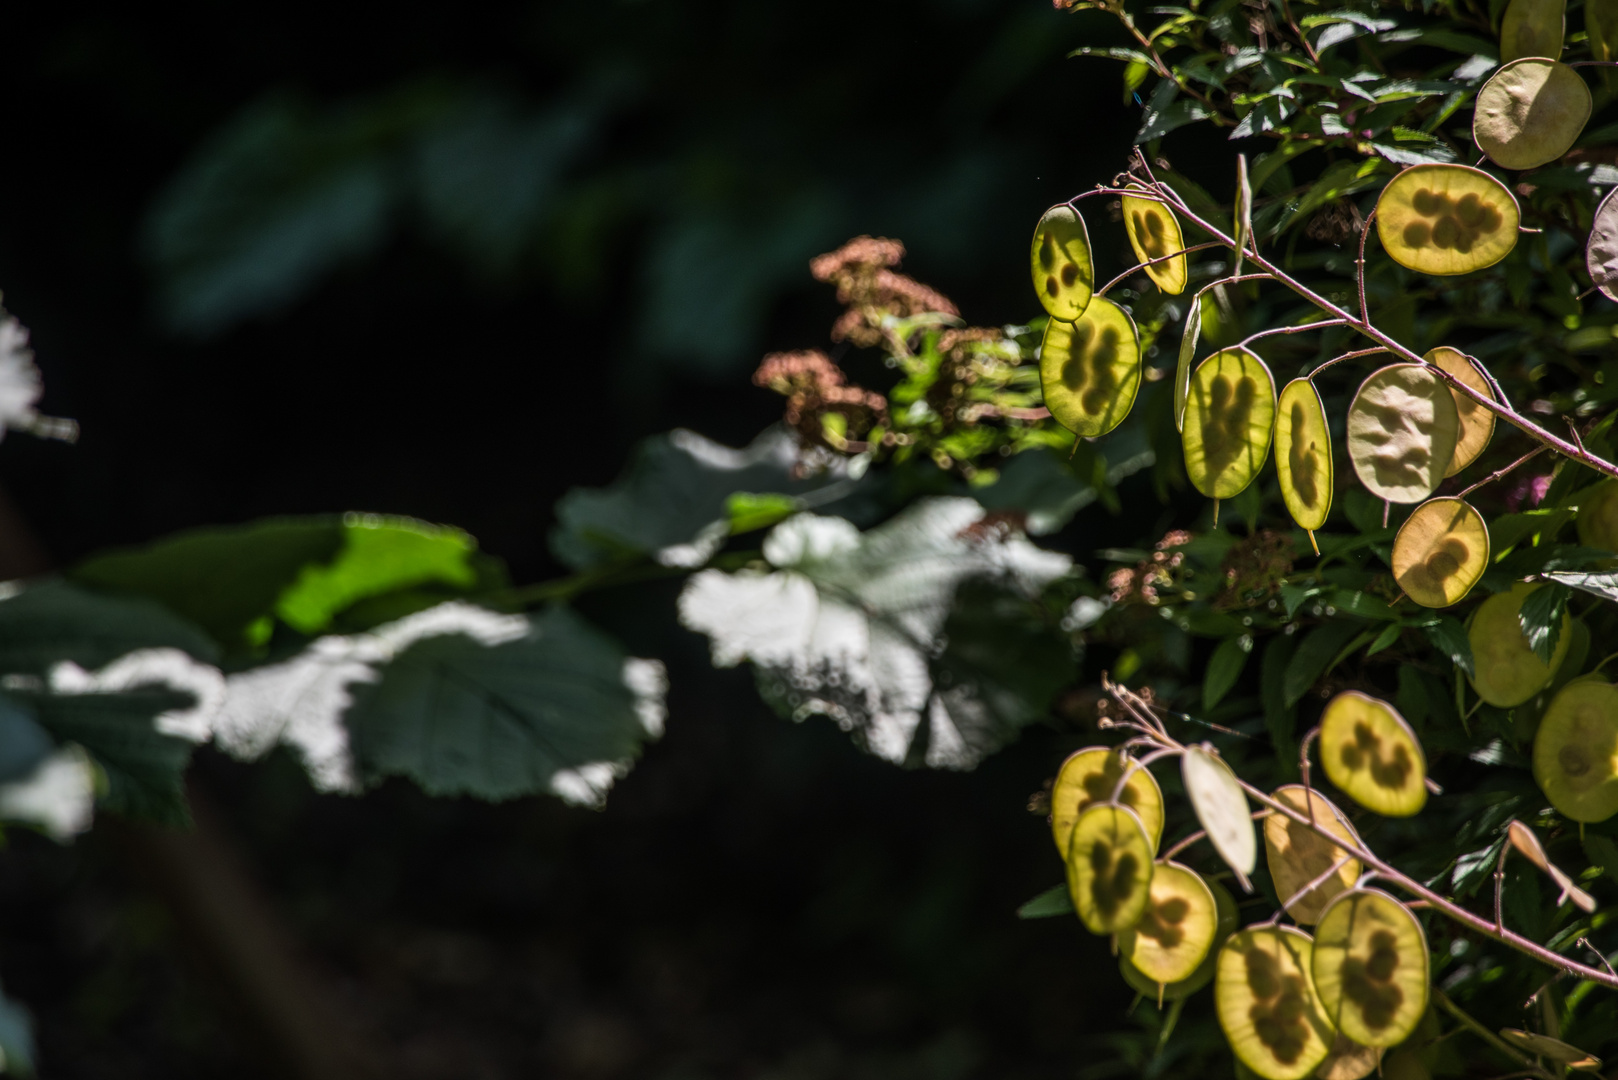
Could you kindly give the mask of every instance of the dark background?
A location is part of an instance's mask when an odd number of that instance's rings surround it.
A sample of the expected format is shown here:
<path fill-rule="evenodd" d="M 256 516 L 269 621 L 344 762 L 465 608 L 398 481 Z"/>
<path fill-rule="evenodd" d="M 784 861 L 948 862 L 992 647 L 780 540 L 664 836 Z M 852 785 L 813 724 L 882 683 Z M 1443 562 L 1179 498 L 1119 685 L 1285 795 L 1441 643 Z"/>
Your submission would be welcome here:
<path fill-rule="evenodd" d="M 1103 43 L 1105 21 L 1054 13 L 1044 0 L 575 2 L 422 8 L 249 3 L 33 5 L 7 18 L 7 158 L 0 175 L 0 279 L 7 307 L 30 327 L 46 382 L 45 410 L 82 423 L 76 447 L 11 436 L 0 447 L 0 483 L 55 563 L 195 525 L 352 508 L 462 525 L 526 583 L 559 573 L 544 544 L 555 500 L 571 486 L 609 482 L 640 437 L 683 425 L 737 446 L 779 416 L 780 401 L 747 381 L 764 350 L 825 346 L 836 302 L 807 276 L 806 260 L 857 233 L 899 236 L 911 247 L 905 270 L 952 296 L 970 322 L 1022 322 L 1036 313 L 1025 279 L 1026 234 L 1042 208 L 1118 171 L 1140 111 L 1121 104 L 1116 62 L 1063 59 L 1079 43 Z M 672 624 L 673 585 L 594 596 L 586 610 L 672 672 L 669 730 L 597 814 L 535 799 L 499 806 L 429 799 L 399 783 L 357 800 L 313 795 L 290 759 L 247 768 L 203 752 L 192 773 L 206 834 L 232 851 L 304 967 L 382 1073 L 407 1077 L 1030 1077 L 1123 1071 L 1094 1032 L 1123 1027 L 1128 999 L 1104 947 L 1069 920 L 1017 922 L 1015 906 L 1061 878 L 1044 823 L 1023 805 L 1084 733 L 1042 727 L 971 775 L 905 772 L 863 756 L 826 722 L 791 725 L 766 712 L 744 671 L 711 671 L 702 642 Z M 245 111 L 283 100 L 319 119 L 424 83 L 459 88 L 522 117 L 579 107 L 588 127 L 497 259 L 446 235 L 400 200 L 364 245 L 202 327 L 163 306 L 173 275 L 154 252 L 152 209 Z M 0 980 L 35 1011 L 47 1077 L 290 1075 L 155 868 L 149 837 L 101 827 L 68 849 L 18 831 L 0 862 Z M 1132 530 L 1091 513 L 1066 542 L 1082 547 Z M 1099 272 L 1117 265 L 1118 236 L 1102 231 Z M 851 355 L 847 366 L 880 386 L 880 369 Z"/>

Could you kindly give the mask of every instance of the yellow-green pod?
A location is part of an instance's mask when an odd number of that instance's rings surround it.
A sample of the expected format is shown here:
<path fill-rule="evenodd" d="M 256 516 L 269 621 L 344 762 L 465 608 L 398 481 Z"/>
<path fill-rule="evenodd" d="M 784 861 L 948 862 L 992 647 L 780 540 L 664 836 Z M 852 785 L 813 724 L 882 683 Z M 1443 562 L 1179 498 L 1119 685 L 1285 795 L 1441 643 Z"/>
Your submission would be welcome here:
<path fill-rule="evenodd" d="M 1170 860 L 1156 864 L 1150 885 L 1148 903 L 1139 921 L 1132 927 L 1119 932 L 1118 949 L 1143 975 L 1157 983 L 1168 984 L 1189 978 L 1212 951 L 1218 929 L 1218 912 L 1214 895 L 1204 880 L 1194 872 Z"/>
<path fill-rule="evenodd" d="M 1478 148 L 1503 168 L 1523 171 L 1561 158 L 1573 146 L 1590 118 L 1594 101 L 1587 85 L 1575 69 L 1553 60 L 1530 56 L 1502 65 L 1479 90 L 1474 109 L 1473 135 Z"/>
<path fill-rule="evenodd" d="M 1561 56 L 1565 34 L 1565 0 L 1511 0 L 1506 9 L 1501 26 L 1500 59 L 1503 65 L 1527 56 L 1556 60 Z"/>
<path fill-rule="evenodd" d="M 1409 909 L 1386 893 L 1368 888 L 1343 893 L 1326 909 L 1316 927 L 1312 967 L 1314 985 L 1327 1015 L 1342 1034 L 1365 1046 L 1388 1047 L 1404 1041 L 1419 1024 L 1427 1007 L 1429 979 L 1429 952 L 1423 929 Z"/>
<path fill-rule="evenodd" d="M 1602 1065 L 1601 1060 L 1588 1052 L 1555 1038 L 1518 1029 L 1500 1029 L 1500 1035 L 1510 1044 L 1570 1069 L 1590 1071 L 1599 1070 Z"/>
<path fill-rule="evenodd" d="M 1385 366 L 1366 378 L 1355 395 L 1347 414 L 1347 449 L 1358 478 L 1373 495 L 1390 502 L 1413 503 L 1426 499 L 1444 478 L 1459 435 L 1459 417 L 1449 386 L 1425 364 L 1402 363 Z"/>
<path fill-rule="evenodd" d="M 1361 871 L 1361 863 L 1308 827 L 1281 813 L 1271 813 L 1263 822 L 1267 862 L 1278 899 L 1292 918 L 1301 925 L 1314 924 L 1327 904 L 1355 883 Z M 1325 797 L 1300 785 L 1285 785 L 1272 793 L 1272 798 L 1308 817 L 1313 809 L 1313 822 L 1344 841 L 1358 844 L 1358 836 L 1338 808 Z M 1299 890 L 1327 874 L 1334 865 L 1339 868 L 1306 893 L 1299 895 Z"/>
<path fill-rule="evenodd" d="M 1141 380 L 1141 357 L 1138 330 L 1130 316 L 1117 303 L 1103 297 L 1094 298 L 1076 324 L 1053 318 L 1048 322 L 1041 349 L 1040 369 L 1045 405 L 1060 424 L 1081 437 L 1096 437 L 1111 431 L 1129 414 Z"/>
<path fill-rule="evenodd" d="M 1330 701 L 1321 715 L 1319 741 L 1322 761 L 1329 778 L 1338 788 L 1365 808 L 1388 817 L 1409 817 L 1423 809 L 1427 795 L 1424 753 L 1415 734 L 1393 705 L 1357 691 L 1343 691 Z"/>
<path fill-rule="evenodd" d="M 1378 1069 L 1384 1050 L 1379 1047 L 1367 1047 L 1353 1041 L 1339 1031 L 1329 1054 L 1316 1069 L 1315 1080 L 1360 1080 Z"/>
<path fill-rule="evenodd" d="M 1533 775 L 1553 806 L 1568 819 L 1591 823 L 1604 821 L 1618 813 L 1618 688 L 1598 678 L 1574 680 L 1557 693 L 1543 715 L 1533 745 Z"/>
<path fill-rule="evenodd" d="M 1152 849 L 1143 826 L 1132 811 L 1119 805 L 1095 804 L 1078 815 L 1067 854 L 1067 875 L 1070 897 L 1081 920 L 1091 933 L 1112 934 L 1133 926 L 1145 912 L 1154 870 Z"/>
<path fill-rule="evenodd" d="M 1618 553 L 1618 480 L 1607 479 L 1581 492 L 1576 523 L 1580 545 Z"/>
<path fill-rule="evenodd" d="M 1560 634 L 1550 662 L 1546 663 L 1536 655 L 1521 628 L 1519 614 L 1523 601 L 1541 586 L 1518 582 L 1507 592 L 1490 596 L 1474 613 L 1467 631 L 1475 665 L 1471 683 L 1481 699 L 1496 707 L 1511 708 L 1529 700 L 1549 685 L 1567 652 L 1572 638 L 1570 617 L 1564 613 Z"/>
<path fill-rule="evenodd" d="M 1445 475 L 1453 476 L 1475 460 L 1488 445 L 1495 427 L 1495 413 L 1451 387 L 1451 393 L 1457 409 L 1459 427 L 1456 445 Z M 1425 359 L 1489 399 L 1494 399 L 1494 393 L 1477 360 L 1448 346 L 1439 346 L 1423 354 Z"/>
<path fill-rule="evenodd" d="M 1584 7 L 1586 29 L 1593 59 L 1599 61 L 1610 61 L 1615 59 L 1615 48 L 1618 44 L 1618 0 L 1586 0 Z"/>
<path fill-rule="evenodd" d="M 1413 166 L 1401 172 L 1385 186 L 1377 202 L 1376 218 L 1379 240 L 1389 255 L 1406 268 L 1433 275 L 1457 275 L 1492 266 L 1506 256 L 1516 244 L 1520 217 L 1518 205 L 1509 190 L 1493 177 L 1479 169 L 1461 165 L 1433 164 Z"/>
<path fill-rule="evenodd" d="M 1064 859 L 1075 823 L 1081 813 L 1093 805 L 1110 801 L 1129 760 L 1113 748 L 1099 746 L 1082 749 L 1069 756 L 1060 768 L 1051 792 L 1051 822 L 1054 842 Z M 1142 823 L 1154 854 L 1160 841 L 1164 818 L 1164 799 L 1157 781 L 1147 769 L 1133 768 L 1118 801 L 1133 811 Z"/>
<path fill-rule="evenodd" d="M 1490 536 L 1485 521 L 1471 505 L 1457 497 L 1432 498 L 1418 507 L 1398 530 L 1392 552 L 1392 569 L 1396 580 L 1411 599 L 1424 607 L 1441 608 L 1460 602 L 1477 583 L 1490 563 Z"/>
<path fill-rule="evenodd" d="M 1059 204 L 1046 211 L 1036 227 L 1030 254 L 1033 284 L 1044 308 L 1051 317 L 1069 322 L 1078 321 L 1089 305 L 1094 287 L 1094 270 L 1090 244 L 1084 221 L 1074 208 L 1066 204 Z"/>
<path fill-rule="evenodd" d="M 1167 206 L 1158 200 L 1125 194 L 1120 201 L 1127 236 L 1138 261 L 1153 264 L 1142 267 L 1144 272 L 1165 294 L 1178 295 L 1184 291 L 1188 280 L 1188 261 L 1184 254 L 1163 258 L 1184 250 L 1183 234 L 1177 218 Z M 1165 261 L 1152 263 L 1160 258 Z"/>
<path fill-rule="evenodd" d="M 1275 449 L 1281 492 L 1288 511 L 1300 527 L 1311 532 L 1325 525 L 1331 506 L 1333 483 L 1333 463 L 1328 422 L 1320 395 L 1311 380 L 1299 377 L 1285 385 L 1280 392 L 1275 422 Z"/>
<path fill-rule="evenodd" d="M 1239 911 L 1234 897 L 1218 881 L 1204 881 L 1214 897 L 1217 914 L 1217 924 L 1213 946 L 1193 973 L 1187 978 L 1166 984 L 1158 983 L 1141 973 L 1130 961 L 1127 955 L 1121 955 L 1119 961 L 1120 973 L 1130 987 L 1154 1000 L 1174 1001 L 1188 996 L 1212 982 L 1217 966 L 1217 950 L 1239 927 Z"/>
<path fill-rule="evenodd" d="M 1334 1043 L 1335 1031 L 1316 994 L 1312 978 L 1313 942 L 1308 935 L 1292 927 L 1276 926 L 1243 930 L 1232 936 L 1219 951 L 1214 998 L 1219 1021 L 1234 1054 L 1264 1080 L 1303 1080 L 1323 1061 Z"/>
<path fill-rule="evenodd" d="M 1276 408 L 1276 394 L 1272 376 L 1262 360 L 1248 350 L 1224 349 L 1206 358 L 1191 375 L 1186 402 L 1185 426 L 1182 434 L 1185 463 L 1190 480 L 1201 493 L 1215 499 L 1230 498 L 1245 489 L 1259 471 L 1268 455 Z"/>

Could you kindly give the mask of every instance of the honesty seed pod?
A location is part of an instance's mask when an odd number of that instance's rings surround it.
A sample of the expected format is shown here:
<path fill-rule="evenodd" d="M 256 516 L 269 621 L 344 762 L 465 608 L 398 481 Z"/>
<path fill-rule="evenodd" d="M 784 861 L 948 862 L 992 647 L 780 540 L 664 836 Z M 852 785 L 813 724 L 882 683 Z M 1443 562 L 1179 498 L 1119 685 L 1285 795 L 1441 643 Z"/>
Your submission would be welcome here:
<path fill-rule="evenodd" d="M 1589 1053 L 1558 1039 L 1517 1029 L 1500 1029 L 1499 1034 L 1509 1043 L 1529 1052 L 1571 1069 L 1586 1070 L 1600 1070 L 1602 1063 L 1600 1059 Z"/>
<path fill-rule="evenodd" d="M 1590 118 L 1593 102 L 1588 86 L 1575 70 L 1554 60 L 1529 55 L 1501 66 L 1478 92 L 1474 112 L 1473 136 L 1480 150 L 1502 167 L 1514 170 L 1531 169 L 1562 157 L 1572 146 Z"/>
<path fill-rule="evenodd" d="M 1459 431 L 1458 413 L 1449 387 L 1424 364 L 1400 363 L 1381 368 L 1364 379 L 1350 406 L 1346 422 L 1348 452 L 1359 479 L 1372 494 L 1393 503 L 1415 503 L 1427 498 L 1441 482 L 1454 451 Z"/>
<path fill-rule="evenodd" d="M 1295 922 L 1306 926 L 1315 923 L 1324 907 L 1359 878 L 1361 863 L 1305 825 L 1281 813 L 1271 813 L 1263 822 L 1267 862 L 1277 896 Z M 1340 839 L 1358 844 L 1358 837 L 1336 806 L 1323 796 L 1300 785 L 1286 785 L 1273 792 L 1271 797 L 1308 817 L 1312 807 L 1314 823 Z M 1330 871 L 1335 864 L 1339 868 L 1320 884 L 1299 897 L 1298 890 Z"/>
<path fill-rule="evenodd" d="M 1073 322 L 1081 317 L 1089 304 L 1094 286 L 1094 269 L 1087 229 L 1081 216 L 1070 205 L 1062 204 L 1045 211 L 1036 228 L 1030 254 L 1033 283 L 1042 304 L 1052 318 Z"/>
<path fill-rule="evenodd" d="M 1233 935 L 1219 950 L 1214 999 L 1220 1024 L 1235 1055 L 1265 1080 L 1301 1080 L 1318 1066 L 1334 1044 L 1335 1030 L 1316 995 L 1312 977 L 1313 943 L 1308 935 L 1292 927 L 1276 926 L 1248 929 Z"/>
<path fill-rule="evenodd" d="M 1521 212 L 1509 189 L 1484 171 L 1461 165 L 1432 164 L 1409 167 L 1387 184 L 1378 199 L 1376 217 L 1379 240 L 1392 258 L 1407 268 L 1432 275 L 1456 275 L 1487 267 L 1503 259 L 1516 244 Z"/>
<path fill-rule="evenodd" d="M 1190 747 L 1181 755 L 1182 778 L 1187 795 L 1199 820 L 1216 850 L 1237 875 L 1244 889 L 1251 891 L 1247 878 L 1255 869 L 1257 857 L 1257 842 L 1248 803 L 1239 782 L 1227 764 L 1208 748 Z"/>
<path fill-rule="evenodd" d="M 1618 301 L 1618 236 L 1618 187 L 1614 187 L 1602 200 L 1595 211 L 1586 247 L 1586 266 L 1593 283 L 1610 299 Z"/>
<path fill-rule="evenodd" d="M 1119 965 L 1120 973 L 1130 987 L 1158 1002 L 1179 1000 L 1195 992 L 1212 981 L 1217 967 L 1217 950 L 1239 927 L 1239 913 L 1235 899 L 1219 882 L 1204 880 L 1205 884 L 1213 895 L 1217 914 L 1216 930 L 1212 947 L 1191 975 L 1183 979 L 1165 984 L 1156 982 L 1137 969 L 1126 954 L 1120 956 Z"/>
<path fill-rule="evenodd" d="M 1557 693 L 1542 717 L 1533 746 L 1533 775 L 1557 811 L 1575 821 L 1595 823 L 1606 820 L 1618 812 L 1618 687 L 1597 678 L 1574 680 Z"/>
<path fill-rule="evenodd" d="M 1555 60 L 1561 56 L 1565 31 L 1565 0 L 1511 0 L 1502 19 L 1500 58 L 1503 64 L 1524 57 L 1541 57 Z"/>
<path fill-rule="evenodd" d="M 1455 475 L 1476 459 L 1486 447 L 1492 436 L 1495 426 L 1495 413 L 1459 391 L 1450 388 L 1457 410 L 1459 427 L 1456 445 L 1445 473 L 1446 477 Z M 1493 390 L 1476 360 L 1450 347 L 1440 345 L 1424 354 L 1424 359 L 1493 401 Z"/>
<path fill-rule="evenodd" d="M 1618 553 L 1618 480 L 1607 479 L 1580 492 L 1576 526 L 1580 545 Z"/>
<path fill-rule="evenodd" d="M 1115 749 L 1104 747 L 1090 747 L 1079 750 L 1068 757 L 1060 768 L 1051 792 L 1051 826 L 1058 851 L 1065 858 L 1077 816 L 1093 805 L 1110 801 L 1130 759 Z M 1141 822 L 1154 853 L 1160 840 L 1164 819 L 1164 800 L 1156 779 L 1146 768 L 1134 767 L 1117 800 L 1134 812 Z"/>
<path fill-rule="evenodd" d="M 1442 497 L 1429 500 L 1417 508 L 1400 528 L 1394 542 L 1391 564 L 1395 579 L 1411 599 L 1424 607 L 1443 608 L 1461 601 L 1478 582 L 1489 565 L 1490 540 L 1486 522 L 1471 505 L 1456 497 Z"/>
<path fill-rule="evenodd" d="M 1541 586 L 1518 582 L 1507 592 L 1491 596 L 1474 612 L 1467 632 L 1474 659 L 1473 687 L 1483 701 L 1501 708 L 1511 708 L 1528 701 L 1548 685 L 1565 657 L 1571 642 L 1570 617 L 1564 612 L 1558 641 L 1549 664 L 1536 655 L 1521 628 L 1519 614 L 1523 601 Z"/>
<path fill-rule="evenodd" d="M 1040 371 L 1045 405 L 1060 424 L 1081 437 L 1096 437 L 1112 431 L 1130 412 L 1141 380 L 1141 357 L 1138 330 L 1133 320 L 1118 304 L 1101 296 L 1092 299 L 1080 320 L 1072 323 L 1053 318 L 1048 322 L 1041 348 Z"/>
<path fill-rule="evenodd" d="M 1081 920 L 1091 933 L 1112 934 L 1134 925 L 1146 910 L 1153 873 L 1152 847 L 1138 817 L 1124 806 L 1096 803 L 1078 815 L 1067 853 L 1067 875 L 1070 897 Z"/>
<path fill-rule="evenodd" d="M 1300 527 L 1309 531 L 1313 542 L 1313 531 L 1324 526 L 1330 510 L 1333 484 L 1333 466 L 1329 428 L 1322 400 L 1312 380 L 1300 378 L 1287 383 L 1280 392 L 1275 422 L 1275 449 L 1281 492 L 1288 511 Z"/>
<path fill-rule="evenodd" d="M 1618 0 L 1586 0 L 1584 7 L 1585 22 L 1592 58 L 1598 61 L 1612 61 L 1615 57 L 1615 48 L 1618 44 Z"/>
<path fill-rule="evenodd" d="M 1385 1049 L 1378 1047 L 1367 1047 L 1355 1042 L 1339 1031 L 1327 1056 L 1317 1068 L 1314 1075 L 1317 1080 L 1360 1080 L 1376 1070 L 1381 1061 Z"/>
<path fill-rule="evenodd" d="M 1585 913 L 1594 913 L 1596 906 L 1594 898 L 1572 881 L 1571 877 L 1550 861 L 1536 834 L 1520 821 L 1513 820 L 1508 823 L 1507 834 L 1510 845 L 1554 881 L 1560 890 L 1558 904 L 1570 900 Z"/>
<path fill-rule="evenodd" d="M 1336 786 L 1365 808 L 1388 817 L 1409 817 L 1423 809 L 1427 795 L 1424 753 L 1414 733 L 1393 705 L 1357 691 L 1345 691 L 1332 698 L 1321 715 L 1319 741 L 1322 762 L 1329 778 Z"/>
<path fill-rule="evenodd" d="M 1384 892 L 1359 888 L 1342 894 L 1326 909 L 1316 927 L 1312 966 L 1314 985 L 1327 1016 L 1338 1030 L 1362 1045 L 1384 1047 L 1400 1044 L 1416 1027 L 1426 1010 L 1429 984 L 1429 952 L 1422 926 L 1405 906 Z"/>
<path fill-rule="evenodd" d="M 1201 877 L 1183 866 L 1170 861 L 1156 864 L 1148 891 L 1148 903 L 1138 922 L 1119 933 L 1118 945 L 1121 955 L 1127 958 L 1142 975 L 1159 984 L 1173 983 L 1191 976 L 1211 951 L 1218 931 L 1218 910 L 1213 893 Z"/>
<path fill-rule="evenodd" d="M 1169 208 L 1157 200 L 1125 194 L 1120 201 L 1127 236 L 1138 261 L 1148 263 L 1160 259 L 1165 260 L 1143 267 L 1144 272 L 1165 294 L 1178 295 L 1185 289 L 1188 279 L 1188 261 L 1183 253 L 1167 259 L 1163 258 L 1184 249 L 1183 233 L 1177 218 Z"/>
<path fill-rule="evenodd" d="M 1276 404 L 1274 381 L 1261 359 L 1245 349 L 1226 349 L 1209 356 L 1198 366 L 1190 379 L 1182 438 L 1186 468 L 1191 481 L 1202 494 L 1215 499 L 1231 498 L 1248 486 L 1268 456 Z"/>

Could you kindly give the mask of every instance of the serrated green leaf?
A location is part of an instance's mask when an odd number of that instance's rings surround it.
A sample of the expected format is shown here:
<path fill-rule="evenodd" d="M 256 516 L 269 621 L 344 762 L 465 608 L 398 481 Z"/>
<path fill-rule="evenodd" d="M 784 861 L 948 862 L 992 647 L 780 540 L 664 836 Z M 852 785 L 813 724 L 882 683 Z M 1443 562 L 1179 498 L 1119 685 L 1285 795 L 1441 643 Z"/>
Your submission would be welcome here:
<path fill-rule="evenodd" d="M 1542 574 L 1545 579 L 1612 601 L 1618 602 L 1618 571 L 1572 572 L 1555 571 Z"/>
<path fill-rule="evenodd" d="M 1159 109 L 1148 109 L 1144 115 L 1142 125 L 1134 140 L 1137 144 L 1149 142 L 1181 127 L 1206 118 L 1212 114 L 1206 106 L 1191 98 L 1180 98 Z"/>
<path fill-rule="evenodd" d="M 1449 616 L 1439 616 L 1433 621 L 1423 624 L 1423 629 L 1434 646 L 1469 676 L 1475 675 L 1472 650 L 1465 628 L 1459 621 Z"/>
<path fill-rule="evenodd" d="M 1545 663 L 1549 663 L 1561 636 L 1563 618 L 1572 592 L 1563 584 L 1553 583 L 1534 590 L 1524 599 L 1519 609 L 1518 618 L 1522 631 L 1536 655 Z"/>

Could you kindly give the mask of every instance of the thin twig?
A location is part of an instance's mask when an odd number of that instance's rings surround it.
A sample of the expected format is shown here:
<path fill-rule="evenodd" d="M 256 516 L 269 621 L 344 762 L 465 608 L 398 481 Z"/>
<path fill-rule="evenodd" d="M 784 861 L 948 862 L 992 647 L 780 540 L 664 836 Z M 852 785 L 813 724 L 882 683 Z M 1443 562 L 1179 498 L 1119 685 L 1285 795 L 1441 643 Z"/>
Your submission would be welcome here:
<path fill-rule="evenodd" d="M 1308 894 L 1325 883 L 1354 858 L 1350 855 L 1344 854 L 1327 870 L 1296 891 L 1293 895 L 1283 902 L 1282 908 L 1290 914 L 1290 908 Z"/>
<path fill-rule="evenodd" d="M 1369 321 L 1369 315 L 1366 297 L 1365 272 L 1365 255 L 1367 239 L 1376 215 L 1374 208 L 1361 226 L 1358 248 L 1357 269 L 1357 281 L 1360 316 L 1362 320 Z"/>
<path fill-rule="evenodd" d="M 1507 1043 L 1459 1007 L 1439 988 L 1433 987 L 1431 991 L 1432 1001 L 1474 1034 L 1512 1060 L 1528 1067 L 1528 1074 L 1551 1080 L 1551 1074 L 1537 1065 L 1531 1057 Z"/>
<path fill-rule="evenodd" d="M 1615 971 L 1612 965 L 1601 951 L 1591 944 L 1586 937 L 1581 936 L 1577 939 L 1577 943 L 1582 945 L 1594 953 L 1608 972 L 1618 976 L 1618 971 Z"/>
<path fill-rule="evenodd" d="M 1372 355 L 1390 352 L 1386 348 L 1378 346 L 1370 348 L 1350 351 L 1326 361 L 1319 365 L 1308 373 L 1308 377 L 1312 379 L 1317 375 L 1336 364 L 1346 360 Z"/>
<path fill-rule="evenodd" d="M 1103 297 L 1114 287 L 1134 274 L 1150 266 L 1177 258 L 1192 252 L 1224 246 L 1217 241 L 1211 241 L 1184 248 L 1172 253 L 1137 264 L 1120 274 L 1094 293 L 1095 296 Z"/>
<path fill-rule="evenodd" d="M 1476 490 L 1507 475 L 1540 454 L 1550 448 L 1541 444 L 1508 465 L 1501 468 L 1472 484 L 1457 494 L 1457 498 L 1464 498 Z"/>
<path fill-rule="evenodd" d="M 1307 324 L 1272 328 L 1256 332 L 1239 342 L 1234 348 L 1245 348 L 1251 341 L 1270 336 L 1303 333 L 1319 330 L 1335 326 L 1345 325 L 1345 320 L 1339 319 L 1330 319 Z"/>

